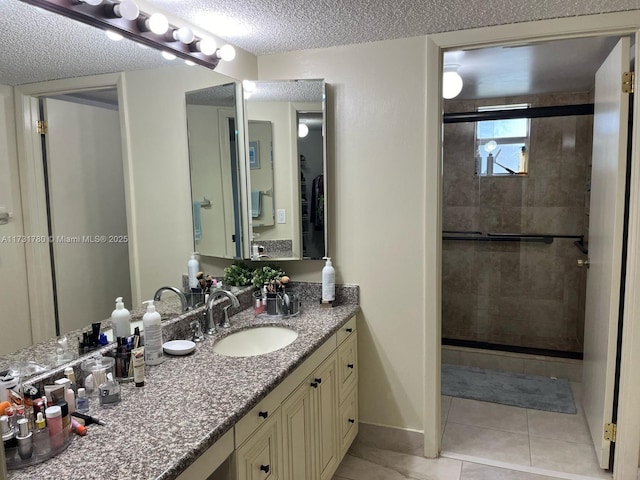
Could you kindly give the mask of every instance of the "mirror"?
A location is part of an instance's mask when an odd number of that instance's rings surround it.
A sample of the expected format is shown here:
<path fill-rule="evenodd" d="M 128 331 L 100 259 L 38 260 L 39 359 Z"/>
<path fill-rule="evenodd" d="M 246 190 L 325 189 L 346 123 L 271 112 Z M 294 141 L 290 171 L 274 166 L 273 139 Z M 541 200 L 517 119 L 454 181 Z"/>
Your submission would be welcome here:
<path fill-rule="evenodd" d="M 233 89 L 229 84 L 186 93 L 187 103 L 195 247 L 200 254 L 221 258 L 250 259 L 255 261 L 320 259 L 326 255 L 327 238 L 325 186 L 326 171 L 325 80 L 246 81 L 235 98 L 245 98 L 237 108 L 237 125 L 245 125 L 229 135 L 228 119 L 220 121 L 221 115 L 229 115 L 233 109 L 228 95 Z M 209 211 L 199 206 L 211 198 L 216 198 Z M 223 218 L 225 227 L 211 227 L 217 224 L 214 218 Z M 243 130 L 247 132 L 246 142 L 241 139 Z M 244 114 L 245 122 L 239 119 Z"/>
<path fill-rule="evenodd" d="M 250 218 L 250 233 L 253 245 L 251 259 L 256 260 L 288 260 L 319 259 L 326 255 L 327 236 L 325 198 L 324 194 L 326 187 L 325 85 L 324 80 L 307 80 L 256 81 L 250 91 L 245 88 L 244 103 L 249 132 L 247 149 L 251 156 L 252 123 L 270 124 L 272 137 L 271 156 L 272 172 L 266 172 L 265 177 L 273 176 L 273 188 L 266 190 L 264 180 L 255 177 L 253 168 L 248 182 L 252 200 L 261 198 L 260 205 L 272 206 L 274 210 L 274 222 L 263 220 L 262 216 Z M 271 212 L 265 210 L 265 217 Z M 259 152 L 267 151 L 261 147 Z"/>
<path fill-rule="evenodd" d="M 221 258 L 242 258 L 243 233 L 241 212 L 247 207 L 241 193 L 241 171 L 238 153 L 237 117 L 236 112 L 236 83 L 230 83 L 186 93 L 189 158 L 191 185 L 195 250 L 201 254 Z"/>
<path fill-rule="evenodd" d="M 143 49 L 131 41 L 111 42 L 103 32 L 58 15 L 48 13 L 17 0 L 0 1 L 0 15 L 3 19 L 0 79 L 0 105 L 6 141 L 0 142 L 0 177 L 4 183 L 0 183 L 0 206 L 9 205 L 15 215 L 7 225 L 2 225 L 1 235 L 23 235 L 22 220 L 26 228 L 31 217 L 46 211 L 42 189 L 33 189 L 39 195 L 29 196 L 21 183 L 23 163 L 18 177 L 16 137 L 17 125 L 14 108 L 14 87 L 36 91 L 36 82 L 55 81 L 57 92 L 66 94 L 88 89 L 95 93 L 94 80 L 104 78 L 96 75 L 122 71 L 121 84 L 116 85 L 117 109 L 127 111 L 121 150 L 128 156 L 124 169 L 127 232 L 117 232 L 121 239 L 127 234 L 131 285 L 130 290 L 107 278 L 106 282 L 117 289 L 118 294 L 98 287 L 92 278 L 108 277 L 100 270 L 84 271 L 85 265 L 77 262 L 66 270 L 94 290 L 102 303 L 75 309 L 80 315 L 80 325 L 58 320 L 61 334 L 110 317 L 116 296 L 124 296 L 127 308 L 141 311 L 140 301 L 151 297 L 156 289 L 165 284 L 177 286 L 192 247 L 190 221 L 184 214 L 190 203 L 184 95 L 186 91 L 232 82 L 231 78 L 202 67 L 189 67 L 180 61 L 164 60 L 158 51 Z M 0 252 L 0 283 L 4 291 L 0 297 L 8 309 L 0 318 L 0 356 L 31 344 L 31 338 L 38 343 L 56 335 L 50 267 L 49 244 L 43 243 L 38 245 L 2 245 Z M 38 249 L 38 260 L 18 263 L 16 259 L 25 257 L 25 249 Z M 42 299 L 37 310 L 29 312 L 32 298 Z M 67 158 L 77 162 L 87 158 L 87 154 Z M 73 307 L 80 294 L 75 290 L 75 297 L 67 300 Z M 113 212 L 102 202 L 102 212 Z M 68 211 L 53 212 L 59 216 L 69 215 Z M 94 98 L 82 100 L 87 104 L 98 101 Z M 101 181 L 94 178 L 87 188 Z M 47 235 L 45 214 L 43 234 Z M 78 250 L 78 245 L 69 245 L 69 249 Z M 109 103 L 105 98 L 98 103 Z"/>

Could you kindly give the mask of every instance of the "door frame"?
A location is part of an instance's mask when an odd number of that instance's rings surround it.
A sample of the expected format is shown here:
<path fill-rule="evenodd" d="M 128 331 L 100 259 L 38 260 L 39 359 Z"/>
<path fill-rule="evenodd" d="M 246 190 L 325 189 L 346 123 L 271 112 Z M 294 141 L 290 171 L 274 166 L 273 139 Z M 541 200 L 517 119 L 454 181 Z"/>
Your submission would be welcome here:
<path fill-rule="evenodd" d="M 425 247 L 425 296 L 424 361 L 424 407 L 423 416 L 424 438 L 424 456 L 434 458 L 439 455 L 441 438 L 440 415 L 441 324 L 441 267 L 442 245 L 441 236 L 442 214 L 442 103 L 441 94 L 444 50 L 475 48 L 592 36 L 634 34 L 640 30 L 640 10 L 633 11 L 522 23 L 436 34 L 425 37 L 425 101 L 426 129 L 425 158 L 427 169 L 425 180 L 426 218 L 436 219 L 424 223 Z M 629 223 L 625 310 L 623 321 L 622 362 L 620 376 L 620 391 L 618 415 L 618 431 L 615 456 L 614 479 L 636 479 L 640 444 L 640 413 L 634 404 L 640 393 L 640 383 L 634 381 L 633 365 L 640 365 L 640 326 L 634 325 L 633 319 L 640 316 L 640 297 L 636 294 L 640 289 L 640 169 L 634 168 L 631 175 Z M 634 128 L 632 136 L 632 165 L 639 165 L 640 155 L 638 148 L 640 138 L 637 126 L 640 121 L 640 95 L 635 95 L 633 104 Z"/>
<path fill-rule="evenodd" d="M 134 297 L 139 290 L 139 283 L 136 252 L 136 238 L 133 222 L 131 205 L 133 197 L 131 164 L 128 145 L 128 126 L 125 108 L 123 108 L 125 87 L 123 74 L 116 73 L 43 82 L 15 87 L 16 130 L 20 179 L 20 185 L 24 222 L 24 236 L 38 239 L 48 234 L 46 200 L 40 136 L 36 131 L 36 122 L 39 118 L 38 97 L 59 95 L 87 90 L 110 88 L 116 88 L 118 93 L 119 111 L 125 190 L 125 202 L 127 214 L 128 243 L 132 293 Z M 56 336 L 55 328 L 53 299 L 50 286 L 52 275 L 48 242 L 35 241 L 25 243 L 27 274 L 29 285 L 28 293 L 33 345 Z"/>

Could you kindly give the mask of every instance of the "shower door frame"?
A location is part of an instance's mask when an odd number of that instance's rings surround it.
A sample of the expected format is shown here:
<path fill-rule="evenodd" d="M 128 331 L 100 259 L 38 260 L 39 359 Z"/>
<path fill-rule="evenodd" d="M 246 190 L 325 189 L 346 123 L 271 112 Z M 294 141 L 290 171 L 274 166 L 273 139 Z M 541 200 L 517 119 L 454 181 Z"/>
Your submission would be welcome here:
<path fill-rule="evenodd" d="M 437 457 L 440 450 L 441 435 L 440 424 L 441 313 L 442 199 L 442 101 L 441 94 L 444 50 L 465 49 L 594 36 L 636 34 L 640 33 L 640 11 L 634 11 L 531 22 L 430 35 L 425 38 L 426 62 L 426 137 L 425 152 L 427 168 L 425 181 L 426 199 L 426 218 L 435 218 L 436 222 L 424 222 L 425 251 L 436 251 L 435 255 L 426 257 L 425 289 L 424 368 L 424 453 L 426 457 Z M 640 173 L 637 168 L 632 171 L 630 185 L 631 196 L 630 203 L 626 287 L 628 294 L 626 298 L 621 349 L 620 396 L 618 411 L 618 429 L 613 476 L 614 480 L 636 479 L 640 441 L 640 414 L 633 400 L 640 396 L 640 384 L 634 383 L 633 365 L 640 365 L 640 326 L 636 326 L 632 320 L 640 317 L 640 295 L 633 295 L 640 287 L 640 186 Z M 636 127 L 632 139 L 632 164 L 639 165 L 640 156 L 636 146 L 640 144 L 640 134 Z M 638 125 L 638 114 L 640 110 L 640 96 L 636 94 L 633 104 L 634 125 Z"/>

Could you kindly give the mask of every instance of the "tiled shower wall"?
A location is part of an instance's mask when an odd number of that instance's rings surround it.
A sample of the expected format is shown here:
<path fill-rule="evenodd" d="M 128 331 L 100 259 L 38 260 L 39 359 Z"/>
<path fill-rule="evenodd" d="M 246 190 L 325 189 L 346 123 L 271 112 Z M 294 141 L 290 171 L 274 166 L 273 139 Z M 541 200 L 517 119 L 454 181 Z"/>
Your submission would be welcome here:
<path fill-rule="evenodd" d="M 443 240 L 443 312 L 442 337 L 536 348 L 582 352 L 586 272 L 577 266 L 577 259 L 586 258 L 576 247 L 573 239 L 555 239 L 553 243 L 481 242 Z M 443 198 L 443 230 L 452 230 L 510 233 L 535 233 L 581 235 L 588 235 L 588 187 L 590 176 L 593 117 L 589 115 L 531 119 L 528 176 L 510 176 L 490 177 L 474 175 L 474 123 L 447 124 L 444 129 Z M 592 103 L 592 94 L 580 93 L 491 99 L 480 101 L 445 101 L 445 112 L 475 111 L 478 106 L 528 102 L 532 106 L 545 106 Z"/>

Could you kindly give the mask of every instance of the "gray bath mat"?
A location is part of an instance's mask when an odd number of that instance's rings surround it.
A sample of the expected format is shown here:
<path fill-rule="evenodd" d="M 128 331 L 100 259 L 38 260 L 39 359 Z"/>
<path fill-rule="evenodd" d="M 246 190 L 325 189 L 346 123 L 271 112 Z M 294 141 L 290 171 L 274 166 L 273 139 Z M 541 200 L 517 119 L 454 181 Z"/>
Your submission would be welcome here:
<path fill-rule="evenodd" d="M 554 379 L 546 377 L 495 371 L 472 367 L 442 364 L 442 370 L 441 393 L 448 396 L 472 399 L 527 408 L 571 414 L 577 412 L 569 382 L 565 379 Z"/>

